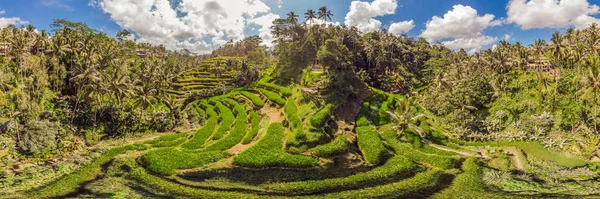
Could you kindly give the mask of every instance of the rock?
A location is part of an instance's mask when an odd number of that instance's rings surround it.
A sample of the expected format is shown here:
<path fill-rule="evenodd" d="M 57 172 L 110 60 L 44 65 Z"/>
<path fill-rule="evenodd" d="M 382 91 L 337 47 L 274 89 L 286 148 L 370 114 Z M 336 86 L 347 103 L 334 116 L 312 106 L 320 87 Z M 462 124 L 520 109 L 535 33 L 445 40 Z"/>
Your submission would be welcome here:
<path fill-rule="evenodd" d="M 590 162 L 600 162 L 600 158 L 599 157 L 595 155 L 596 156 L 593 156 L 590 160 Z"/>

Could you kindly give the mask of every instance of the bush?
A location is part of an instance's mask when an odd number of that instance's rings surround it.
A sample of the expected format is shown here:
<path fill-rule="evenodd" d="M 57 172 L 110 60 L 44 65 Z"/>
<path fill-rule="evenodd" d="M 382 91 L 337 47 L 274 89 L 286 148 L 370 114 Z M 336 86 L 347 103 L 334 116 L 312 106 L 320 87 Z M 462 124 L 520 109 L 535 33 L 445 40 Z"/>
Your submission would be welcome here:
<path fill-rule="evenodd" d="M 292 94 L 292 90 L 286 87 L 285 87 L 270 83 L 262 82 L 259 81 L 258 84 L 259 85 L 263 87 L 272 89 L 277 91 L 283 95 L 287 96 L 291 96 Z"/>
<path fill-rule="evenodd" d="M 292 130 L 297 131 L 298 129 L 302 129 L 302 120 L 298 117 L 297 112 L 297 107 L 294 101 L 294 100 L 289 99 L 291 100 L 288 100 L 284 107 L 284 112 L 287 118 L 291 125 L 290 125 Z"/>
<path fill-rule="evenodd" d="M 197 152 L 179 151 L 174 148 L 164 148 L 150 151 L 143 155 L 142 157 L 147 164 L 148 170 L 159 174 L 166 175 L 171 175 L 175 174 L 175 169 L 186 169 L 198 167 L 210 163 L 215 162 L 229 155 L 228 153 L 223 151 Z"/>
<path fill-rule="evenodd" d="M 172 117 L 168 112 L 164 111 L 156 111 L 158 112 L 153 112 L 152 115 L 149 126 L 150 128 L 159 132 L 165 132 L 174 128 L 174 122 Z"/>
<path fill-rule="evenodd" d="M 155 144 L 152 144 L 152 147 L 173 147 L 181 145 L 183 143 L 188 139 L 184 137 L 185 138 L 180 138 L 175 140 L 169 141 L 160 142 Z"/>
<path fill-rule="evenodd" d="M 294 195 L 301 195 L 317 193 L 323 193 L 337 191 L 354 189 L 371 186 L 378 184 L 383 184 L 404 178 L 418 171 L 418 166 L 405 158 L 400 156 L 392 157 L 383 165 L 366 172 L 340 178 L 333 178 L 321 180 L 315 180 L 267 184 L 262 186 L 271 190 L 285 194 Z"/>
<path fill-rule="evenodd" d="M 121 154 L 127 151 L 134 150 L 140 151 L 148 149 L 145 145 L 139 144 L 134 144 L 130 145 L 126 145 L 121 147 L 112 148 L 91 163 L 85 166 L 70 174 L 65 176 L 60 179 L 49 184 L 39 189 L 33 191 L 28 194 L 45 198 L 52 198 L 63 197 L 68 194 L 73 192 L 80 187 L 83 182 L 94 180 L 101 171 L 101 166 L 107 163 L 111 160 L 116 156 Z"/>
<path fill-rule="evenodd" d="M 387 113 L 388 109 L 388 105 L 393 102 L 394 98 L 391 96 L 389 96 L 380 106 L 378 113 L 379 119 L 378 117 L 378 121 L 379 125 L 385 125 L 383 124 L 389 123 L 389 117 Z"/>
<path fill-rule="evenodd" d="M 282 98 L 279 94 L 263 89 L 258 89 L 261 93 L 267 97 L 270 101 L 281 106 L 285 105 L 286 104 L 286 100 Z"/>
<path fill-rule="evenodd" d="M 409 144 L 405 143 L 401 143 L 398 138 L 398 134 L 390 128 L 383 131 L 382 136 L 398 155 L 401 155 L 411 160 L 418 162 L 425 163 L 432 166 L 444 169 L 451 169 L 455 167 L 459 162 L 458 160 L 450 157 L 431 154 L 424 153 L 415 149 Z"/>
<path fill-rule="evenodd" d="M 46 120 L 44 121 L 32 121 L 26 124 L 24 129 L 19 132 L 21 138 L 17 140 L 17 144 L 18 148 L 22 153 L 30 155 L 39 155 L 43 154 L 48 153 L 54 150 L 58 147 L 57 138 L 61 135 L 63 131 L 60 126 L 59 122 L 51 122 Z"/>
<path fill-rule="evenodd" d="M 325 108 L 320 109 L 317 113 L 312 116 L 310 120 L 312 126 L 317 127 L 321 127 L 326 123 L 330 116 L 330 114 L 334 106 L 332 105 L 334 104 L 329 104 L 324 107 Z"/>
<path fill-rule="evenodd" d="M 237 165 L 260 168 L 272 166 L 297 167 L 309 167 L 314 166 L 318 163 L 317 159 L 308 156 L 287 154 L 283 150 L 283 125 L 280 123 L 272 123 L 268 128 L 266 135 L 255 145 L 245 151 L 234 157 L 233 163 Z"/>
<path fill-rule="evenodd" d="M 247 123 L 248 117 L 244 107 L 238 104 L 235 108 L 237 115 L 235 122 L 234 127 L 224 138 L 208 146 L 203 150 L 208 151 L 219 151 L 228 149 L 232 147 L 241 142 L 246 134 L 247 130 Z"/>
<path fill-rule="evenodd" d="M 241 91 L 240 94 L 244 96 L 250 100 L 256 107 L 262 108 L 264 105 L 264 103 L 261 98 L 250 92 L 246 91 Z"/>
<path fill-rule="evenodd" d="M 218 103 L 217 101 L 216 106 L 218 108 L 221 119 L 221 121 L 217 130 L 213 135 L 212 139 L 215 140 L 221 139 L 225 135 L 226 131 L 230 129 L 232 124 L 234 121 L 234 116 L 230 109 L 219 102 Z"/>
<path fill-rule="evenodd" d="M 261 119 L 260 115 L 255 112 L 251 112 L 250 116 L 251 118 L 251 130 L 244 138 L 242 142 L 244 144 L 249 144 L 254 138 L 258 134 L 260 121 Z"/>
<path fill-rule="evenodd" d="M 382 161 L 386 152 L 385 146 L 383 144 L 378 132 L 374 127 L 370 126 L 366 126 L 364 127 L 360 127 L 356 128 L 356 132 L 358 136 L 357 141 L 358 139 L 358 145 L 367 163 L 375 165 L 379 165 Z"/>
<path fill-rule="evenodd" d="M 362 106 L 362 109 L 360 113 L 356 122 L 356 125 L 359 127 L 363 126 L 367 126 L 371 125 L 369 119 L 368 120 L 369 109 L 370 103 L 368 102 L 364 102 Z"/>
<path fill-rule="evenodd" d="M 211 106 L 206 109 L 206 112 L 209 117 L 207 121 L 203 127 L 196 131 L 196 132 L 190 140 L 186 143 L 181 146 L 182 148 L 187 149 L 197 149 L 201 147 L 206 141 L 214 131 L 217 125 L 218 121 L 218 116 L 216 112 L 214 111 L 212 106 Z"/>
<path fill-rule="evenodd" d="M 340 135 L 334 139 L 334 140 L 327 144 L 318 146 L 309 150 L 310 151 L 314 153 L 316 155 L 321 157 L 325 157 L 333 155 L 341 154 L 347 151 L 348 145 L 349 144 L 347 139 L 346 136 Z"/>

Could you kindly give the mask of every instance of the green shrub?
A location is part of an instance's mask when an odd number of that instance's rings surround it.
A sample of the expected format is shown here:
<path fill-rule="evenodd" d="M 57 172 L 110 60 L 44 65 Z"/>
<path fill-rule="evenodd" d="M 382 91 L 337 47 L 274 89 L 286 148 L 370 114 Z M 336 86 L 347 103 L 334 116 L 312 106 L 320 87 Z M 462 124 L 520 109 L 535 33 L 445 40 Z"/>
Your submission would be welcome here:
<path fill-rule="evenodd" d="M 188 139 L 184 137 L 185 138 L 180 138 L 175 140 L 169 141 L 165 141 L 154 144 L 152 144 L 152 147 L 173 147 L 181 145 L 183 143 Z"/>
<path fill-rule="evenodd" d="M 334 139 L 334 140 L 327 144 L 318 146 L 309 150 L 310 151 L 314 153 L 316 155 L 321 157 L 325 157 L 333 155 L 341 154 L 347 151 L 348 146 L 349 144 L 347 139 L 346 136 L 340 135 Z"/>
<path fill-rule="evenodd" d="M 412 198 L 418 194 L 426 193 L 433 189 L 437 189 L 440 185 L 445 175 L 441 170 L 430 170 L 418 174 L 411 178 L 399 181 L 394 183 L 361 189 L 340 192 L 314 197 L 317 198 Z M 461 196 L 456 198 L 462 198 Z"/>
<path fill-rule="evenodd" d="M 519 198 L 517 197 L 504 196 L 497 194 L 495 194 L 486 189 L 483 179 L 483 173 L 479 164 L 479 160 L 477 158 L 471 157 L 464 162 L 462 166 L 463 173 L 456 176 L 450 187 L 434 195 L 432 198 Z"/>
<path fill-rule="evenodd" d="M 284 107 L 284 112 L 290 124 L 292 130 L 301 129 L 302 127 L 302 120 L 298 117 L 297 112 L 297 107 L 294 101 L 295 100 L 289 99 L 291 100 L 288 100 Z"/>
<path fill-rule="evenodd" d="M 334 106 L 332 105 L 334 104 L 329 104 L 324 107 L 325 108 L 320 109 L 317 113 L 312 116 L 310 120 L 312 126 L 317 127 L 321 127 L 326 123 L 330 116 L 332 110 Z"/>
<path fill-rule="evenodd" d="M 317 159 L 308 156 L 287 154 L 283 150 L 283 125 L 280 123 L 272 123 L 268 128 L 266 135 L 255 145 L 245 151 L 234 157 L 233 163 L 237 165 L 260 168 L 265 167 L 274 166 L 297 167 L 309 167 L 314 166 L 318 163 Z"/>
<path fill-rule="evenodd" d="M 185 169 L 198 167 L 203 165 L 209 163 L 215 162 L 229 155 L 228 153 L 223 151 L 196 152 L 184 151 L 180 151 L 173 148 L 163 148 L 150 151 L 143 155 L 142 157 L 147 164 L 148 170 L 159 174 L 166 175 L 170 175 L 175 174 L 175 169 Z"/>
<path fill-rule="evenodd" d="M 18 132 L 20 139 L 17 139 L 17 145 L 20 151 L 25 154 L 30 155 L 42 155 L 50 152 L 56 149 L 58 146 L 57 138 L 65 131 L 60 127 L 60 123 L 45 120 L 41 121 L 32 121 L 28 122 L 25 126 L 25 131 Z"/>
<path fill-rule="evenodd" d="M 246 91 L 241 91 L 240 94 L 244 96 L 250 100 L 251 100 L 253 104 L 257 107 L 262 108 L 264 105 L 264 103 L 262 99 L 254 94 L 250 92 Z"/>
<path fill-rule="evenodd" d="M 221 101 L 225 102 L 228 106 L 230 108 L 234 108 L 239 105 L 240 105 L 239 102 L 233 99 L 229 98 L 222 98 Z"/>
<path fill-rule="evenodd" d="M 404 156 L 411 160 L 418 162 L 424 163 L 431 166 L 440 168 L 445 169 L 451 169 L 455 167 L 459 162 L 458 160 L 450 157 L 424 153 L 415 149 L 409 144 L 400 142 L 397 135 L 395 131 L 390 129 L 383 130 L 382 136 L 386 141 L 394 150 L 396 154 Z"/>
<path fill-rule="evenodd" d="M 234 116 L 230 109 L 219 102 L 218 103 L 217 101 L 216 106 L 218 108 L 221 119 L 221 121 L 217 130 L 213 135 L 212 139 L 214 140 L 218 140 L 222 138 L 225 134 L 231 127 L 231 126 L 234 121 Z"/>
<path fill-rule="evenodd" d="M 389 119 L 389 117 L 387 113 L 389 104 L 393 102 L 394 98 L 391 96 L 390 96 L 380 105 L 378 113 L 379 118 L 378 121 L 379 125 L 383 125 L 390 122 Z"/>
<path fill-rule="evenodd" d="M 286 87 L 285 87 L 270 83 L 262 82 L 259 81 L 258 84 L 259 85 L 263 87 L 268 88 L 275 90 L 279 92 L 283 95 L 287 96 L 291 96 L 292 94 L 292 90 Z"/>
<path fill-rule="evenodd" d="M 367 126 L 361 127 L 356 128 L 357 138 L 359 147 L 367 163 L 375 165 L 379 165 L 382 161 L 386 152 L 385 146 L 384 146 L 377 130 L 372 126 Z"/>
<path fill-rule="evenodd" d="M 58 180 L 51 183 L 39 189 L 33 191 L 28 193 L 37 197 L 50 198 L 64 197 L 66 195 L 73 192 L 80 187 L 83 182 L 94 180 L 101 171 L 102 165 L 106 164 L 116 156 L 121 154 L 127 151 L 134 150 L 140 151 L 148 149 L 145 145 L 141 144 L 133 144 L 131 145 L 127 145 L 110 149 L 95 160 L 91 163 L 85 166 L 70 174 L 63 177 Z"/>
<path fill-rule="evenodd" d="M 400 156 L 396 156 L 391 158 L 383 165 L 366 172 L 353 175 L 346 177 L 325 179 L 323 180 L 315 180 L 266 184 L 262 186 L 276 192 L 280 192 L 288 195 L 301 195 L 317 193 L 323 193 L 346 190 L 354 189 L 371 186 L 379 184 L 383 184 L 404 178 L 418 171 L 418 166 L 405 158 Z"/>
<path fill-rule="evenodd" d="M 196 132 L 190 140 L 182 145 L 181 146 L 182 148 L 187 149 L 197 149 L 201 147 L 215 130 L 216 127 L 218 122 L 218 117 L 217 113 L 212 109 L 214 109 L 211 105 L 206 111 L 209 117 L 207 121 L 203 127 L 196 131 Z"/>
<path fill-rule="evenodd" d="M 177 134 L 172 134 L 160 136 L 161 137 L 151 140 L 143 142 L 146 144 L 155 144 L 161 142 L 171 141 L 176 140 L 183 137 L 187 136 L 187 133 L 175 133 Z"/>
<path fill-rule="evenodd" d="M 234 127 L 224 138 L 208 146 L 203 150 L 208 151 L 216 151 L 225 150 L 230 148 L 240 143 L 246 134 L 247 130 L 247 123 L 248 117 L 244 107 L 238 104 L 235 108 L 237 114 L 235 122 Z"/>
<path fill-rule="evenodd" d="M 356 125 L 359 127 L 363 126 L 367 126 L 371 125 L 369 119 L 368 120 L 369 109 L 370 103 L 368 102 L 364 102 L 362 106 L 362 109 L 360 113 L 356 122 Z"/>
<path fill-rule="evenodd" d="M 263 89 L 258 89 L 261 93 L 267 97 L 270 101 L 281 106 L 285 105 L 286 104 L 286 100 L 282 98 L 279 94 Z"/>
<path fill-rule="evenodd" d="M 244 144 L 249 144 L 254 138 L 258 134 L 260 121 L 261 119 L 260 115 L 255 112 L 251 112 L 250 116 L 251 118 L 251 128 L 250 132 L 247 133 L 242 142 Z"/>

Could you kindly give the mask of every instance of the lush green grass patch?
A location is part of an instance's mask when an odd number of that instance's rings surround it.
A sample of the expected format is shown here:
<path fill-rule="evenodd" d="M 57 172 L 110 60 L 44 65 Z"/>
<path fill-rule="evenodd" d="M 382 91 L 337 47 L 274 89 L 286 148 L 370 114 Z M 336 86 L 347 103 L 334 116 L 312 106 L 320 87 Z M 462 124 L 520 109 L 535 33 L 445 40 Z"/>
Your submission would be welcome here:
<path fill-rule="evenodd" d="M 356 128 L 356 132 L 358 136 L 357 141 L 358 139 L 358 145 L 366 161 L 371 164 L 375 165 L 379 165 L 382 161 L 386 152 L 385 146 L 384 146 L 382 141 L 375 127 L 371 126 L 366 126 L 364 127 L 360 127 Z"/>
<path fill-rule="evenodd" d="M 299 195 L 330 192 L 367 187 L 392 181 L 404 178 L 412 174 L 418 170 L 418 166 L 405 158 L 400 156 L 390 158 L 384 165 L 375 168 L 369 171 L 341 178 L 333 178 L 321 180 L 316 180 L 280 183 L 268 184 L 262 186 L 276 192 L 292 195 Z"/>
<path fill-rule="evenodd" d="M 334 104 L 329 104 L 327 105 L 321 109 L 310 118 L 311 125 L 315 127 L 322 127 L 327 121 L 330 117 L 331 112 L 334 106 L 332 105 Z"/>
<path fill-rule="evenodd" d="M 222 138 L 229 129 L 230 129 L 235 117 L 230 109 L 219 102 L 216 102 L 216 107 L 218 108 L 221 119 L 221 121 L 217 130 L 213 135 L 212 139 L 214 140 L 218 140 Z"/>
<path fill-rule="evenodd" d="M 152 144 L 152 147 L 157 147 L 155 148 L 164 147 L 173 147 L 178 146 L 186 142 L 187 138 L 188 137 L 181 137 L 183 138 L 176 139 L 176 140 L 160 142 L 155 144 Z"/>
<path fill-rule="evenodd" d="M 286 104 L 286 100 L 284 99 L 278 94 L 274 92 L 269 91 L 264 89 L 257 89 L 272 102 L 281 106 L 283 106 Z"/>
<path fill-rule="evenodd" d="M 437 189 L 445 176 L 443 172 L 439 170 L 431 170 L 417 174 L 411 178 L 388 184 L 372 187 L 362 189 L 339 192 L 320 196 L 316 196 L 313 198 L 413 198 L 413 196 L 433 189 Z M 455 197 L 459 199 L 463 197 Z"/>
<path fill-rule="evenodd" d="M 224 138 L 206 147 L 204 150 L 209 151 L 213 151 L 213 150 L 217 151 L 224 150 L 228 149 L 240 143 L 246 134 L 248 127 L 247 123 L 248 117 L 244 107 L 238 104 L 235 108 L 236 114 L 237 114 L 235 122 L 234 127 Z"/>
<path fill-rule="evenodd" d="M 321 145 L 320 145 L 309 150 L 311 152 L 318 156 L 323 157 L 345 153 L 347 150 L 349 143 L 346 137 L 347 136 L 339 135 L 334 140 L 327 144 Z"/>
<path fill-rule="evenodd" d="M 258 84 L 259 85 L 263 87 L 272 89 L 277 91 L 283 95 L 287 96 L 291 96 L 292 94 L 292 90 L 286 87 L 270 83 L 262 82 L 259 81 Z"/>
<path fill-rule="evenodd" d="M 246 91 L 241 91 L 240 94 L 244 96 L 250 100 L 256 107 L 262 108 L 264 106 L 264 102 L 261 98 L 250 92 Z"/>
<path fill-rule="evenodd" d="M 155 144 L 160 142 L 171 141 L 176 140 L 180 138 L 188 136 L 187 135 L 187 133 L 179 133 L 177 134 L 172 134 L 160 136 L 161 137 L 151 140 L 145 141 L 144 144 Z"/>
<path fill-rule="evenodd" d="M 148 165 L 147 166 L 148 170 L 157 173 L 164 175 L 170 175 L 175 174 L 175 169 L 185 169 L 198 167 L 203 165 L 209 163 L 215 162 L 229 155 L 228 153 L 223 151 L 196 152 L 184 151 L 180 151 L 174 148 L 163 148 L 161 149 L 153 150 L 148 152 L 142 156 Z"/>
<path fill-rule="evenodd" d="M 255 145 L 245 151 L 234 157 L 233 163 L 237 165 L 262 168 L 272 166 L 297 167 L 309 167 L 314 166 L 318 163 L 317 159 L 308 156 L 287 154 L 283 150 L 283 125 L 280 123 L 272 123 L 268 128 L 265 136 Z"/>
<path fill-rule="evenodd" d="M 251 130 L 247 133 L 242 142 L 244 144 L 249 144 L 254 138 L 258 134 L 259 128 L 259 126 L 261 118 L 259 114 L 255 112 L 251 112 L 250 116 L 251 118 Z"/>
<path fill-rule="evenodd" d="M 207 110 L 207 114 L 209 117 L 204 126 L 198 130 L 196 132 L 190 140 L 182 145 L 181 147 L 185 149 L 197 149 L 201 147 L 206 141 L 214 131 L 217 125 L 218 121 L 218 116 L 216 112 L 214 111 L 212 106 L 205 110 Z"/>
<path fill-rule="evenodd" d="M 53 198 L 63 197 L 64 196 L 75 191 L 83 183 L 95 179 L 97 175 L 101 172 L 101 166 L 107 163 L 111 160 L 116 156 L 130 150 L 137 150 L 139 151 L 148 149 L 145 145 L 141 144 L 134 144 L 130 145 L 126 145 L 121 147 L 112 148 L 91 163 L 85 166 L 70 174 L 63 177 L 58 180 L 51 183 L 39 189 L 33 191 L 28 193 L 36 197 Z"/>
<path fill-rule="evenodd" d="M 386 141 L 394 150 L 396 154 L 405 156 L 411 160 L 429 165 L 435 167 L 443 169 L 450 169 L 454 168 L 459 162 L 459 160 L 446 156 L 425 153 L 417 150 L 413 148 L 410 144 L 400 142 L 398 136 L 394 130 L 388 129 L 383 129 L 382 136 Z"/>

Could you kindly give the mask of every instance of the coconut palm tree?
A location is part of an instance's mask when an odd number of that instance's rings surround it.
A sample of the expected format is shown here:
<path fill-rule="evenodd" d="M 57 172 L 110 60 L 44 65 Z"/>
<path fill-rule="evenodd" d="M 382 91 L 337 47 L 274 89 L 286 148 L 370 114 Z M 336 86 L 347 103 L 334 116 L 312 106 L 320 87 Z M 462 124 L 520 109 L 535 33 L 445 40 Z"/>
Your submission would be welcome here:
<path fill-rule="evenodd" d="M 323 20 L 323 22 L 327 22 L 327 20 L 332 20 L 331 18 L 333 15 L 330 10 L 328 10 L 326 6 L 322 6 L 324 7 L 319 8 L 318 15 L 318 19 Z"/>
<path fill-rule="evenodd" d="M 588 74 L 582 79 L 583 91 L 582 100 L 587 100 L 591 94 L 593 98 L 594 114 L 594 128 L 597 132 L 597 92 L 600 88 L 600 59 L 597 54 L 588 55 L 586 60 L 586 64 L 588 68 Z"/>
<path fill-rule="evenodd" d="M 294 25 L 298 23 L 298 18 L 297 20 L 298 15 L 294 14 L 296 13 L 292 11 L 286 15 L 288 16 L 287 19 L 288 23 L 292 24 Z"/>
<path fill-rule="evenodd" d="M 398 99 L 396 106 L 396 110 L 392 111 L 386 111 L 390 117 L 394 122 L 394 129 L 398 130 L 399 133 L 406 131 L 413 131 L 417 133 L 422 138 L 426 137 L 425 131 L 415 124 L 422 119 L 426 115 L 417 113 L 415 98 L 414 97 L 410 97 L 406 99 Z"/>
<path fill-rule="evenodd" d="M 307 22 L 311 23 L 311 24 L 308 25 L 312 25 L 312 20 L 317 19 L 317 13 L 313 10 L 311 9 L 309 10 L 305 13 L 304 13 L 306 21 Z"/>

